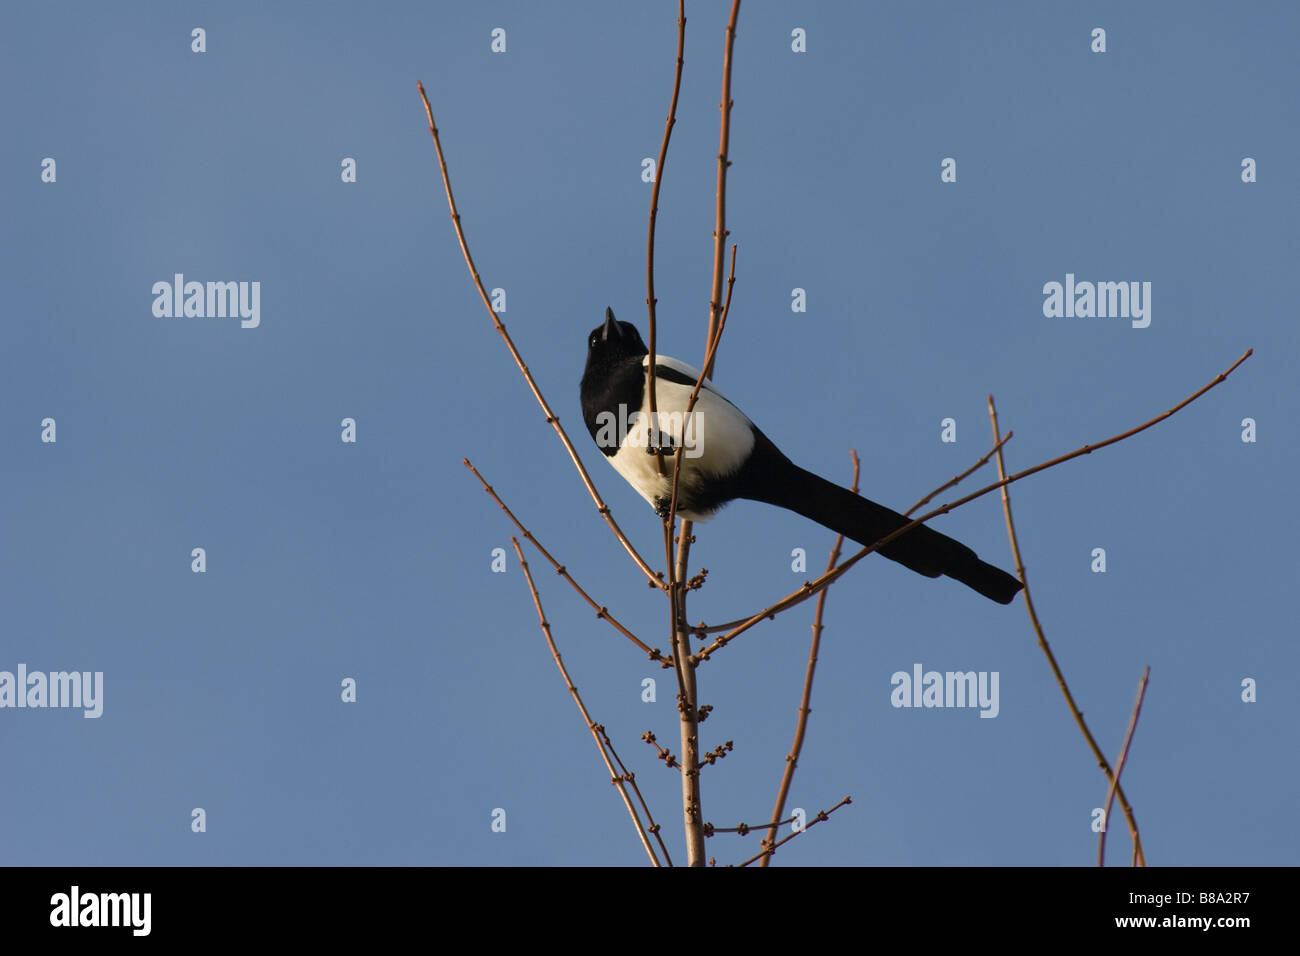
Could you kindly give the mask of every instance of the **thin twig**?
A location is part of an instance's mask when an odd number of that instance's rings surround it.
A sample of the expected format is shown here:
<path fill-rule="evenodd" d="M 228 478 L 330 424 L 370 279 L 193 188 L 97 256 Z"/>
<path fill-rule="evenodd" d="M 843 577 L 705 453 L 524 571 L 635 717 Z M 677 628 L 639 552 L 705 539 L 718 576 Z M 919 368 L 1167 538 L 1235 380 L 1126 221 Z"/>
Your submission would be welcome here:
<path fill-rule="evenodd" d="M 819 593 L 812 629 L 812 638 L 795 735 L 790 751 L 786 758 L 786 764 L 766 837 L 760 844 L 764 847 L 771 846 L 776 837 L 779 823 L 801 752 L 810 710 L 811 693 L 819 652 L 824 610 L 829 588 L 825 588 Z M 829 555 L 827 571 L 832 571 L 839 559 L 845 535 L 839 533 Z M 850 450 L 853 467 L 853 479 L 850 491 L 855 494 L 859 491 L 860 460 L 855 450 Z M 769 853 L 763 856 L 760 868 L 768 867 L 773 856 Z"/>
<path fill-rule="evenodd" d="M 674 634 L 673 653 L 683 690 L 679 710 L 683 818 L 688 866 L 704 866 L 705 860 L 702 827 L 702 801 L 699 780 L 699 749 L 698 734 L 699 718 L 696 667 L 690 653 L 690 634 L 679 624 Z M 675 566 L 676 584 L 669 596 L 674 605 L 673 614 L 677 622 L 685 622 L 685 581 L 687 577 L 691 522 L 682 521 Z"/>
<path fill-rule="evenodd" d="M 843 574 L 867 555 L 885 546 L 917 526 L 935 517 L 949 512 L 991 492 L 1049 468 L 1051 468 L 1133 436 L 1168 418 L 1222 382 L 1254 352 L 1249 348 L 1240 358 L 1201 389 L 1169 410 L 1142 424 L 1098 443 L 1090 444 L 1012 475 L 970 494 L 941 506 L 904 525 L 853 555 L 834 570 L 811 582 L 807 582 L 799 589 L 752 616 L 693 656 L 697 659 L 706 660 L 715 651 L 754 625 L 806 600 Z"/>
<path fill-rule="evenodd" d="M 1026 607 L 1041 650 L 1044 654 L 1061 690 L 1070 712 L 1108 780 L 1116 780 L 1100 747 L 1097 743 L 1076 703 L 1048 641 L 1037 614 L 1020 550 L 1007 489 L 1004 484 L 1001 493 L 1004 513 L 1017 575 L 1022 584 Z M 1121 788 L 1120 798 L 1136 847 L 1141 846 L 1139 833 L 1133 811 Z M 988 398 L 991 423 L 996 441 L 999 428 L 994 400 L 991 394 Z M 1000 450 L 997 455 L 999 477 L 1005 477 L 1005 462 Z"/>
<path fill-rule="evenodd" d="M 1148 666 L 1144 671 L 1139 683 L 1137 697 L 1120 755 L 1116 764 L 1114 776 L 1110 783 L 1102 819 L 1103 825 L 1099 836 L 1098 867 L 1104 867 L 1106 837 L 1110 812 L 1122 772 L 1125 766 L 1148 683 L 1150 667 Z M 1135 849 L 1141 845 L 1135 840 Z"/>
<path fill-rule="evenodd" d="M 653 747 L 659 760 L 664 764 L 665 768 L 670 769 L 676 769 L 680 771 L 680 766 L 677 762 L 675 756 L 668 750 L 659 745 L 656 735 L 652 732 L 648 731 L 641 734 L 641 739 Z"/>
<path fill-rule="evenodd" d="M 706 837 L 710 838 L 718 834 L 735 833 L 743 837 L 748 835 L 756 830 L 764 828 L 769 825 L 751 825 L 742 823 L 734 827 L 719 827 L 707 822 L 706 827 Z M 796 814 L 790 817 L 776 822 L 778 826 L 793 823 L 797 818 Z"/>
<path fill-rule="evenodd" d="M 645 652 L 651 660 L 659 661 L 665 667 L 673 665 L 671 660 L 665 658 L 659 650 L 650 648 L 639 639 L 616 619 L 605 606 L 599 604 L 583 589 L 569 573 L 519 520 L 470 461 L 466 458 L 462 461 L 481 483 L 486 491 L 497 503 L 520 532 L 548 561 L 560 576 L 562 576 L 597 613 L 597 617 L 606 621 Z"/>
<path fill-rule="evenodd" d="M 689 646 L 682 653 L 677 650 L 679 627 L 678 614 L 680 608 L 678 598 L 677 578 L 673 552 L 672 522 L 664 520 L 662 526 L 666 563 L 666 572 L 668 587 L 667 595 L 670 603 L 669 631 L 669 644 L 673 649 L 672 658 L 677 686 L 677 703 L 679 712 L 689 706 L 688 680 L 685 670 L 679 663 L 689 657 Z"/>
<path fill-rule="evenodd" d="M 669 512 L 665 523 L 670 526 L 674 523 L 677 510 L 679 481 L 681 466 L 688 431 L 699 395 L 707 376 L 701 373 L 688 400 L 682 426 L 682 439 L 679 443 L 675 454 Z M 712 363 L 728 318 L 735 281 L 735 269 L 737 246 L 733 245 L 724 307 L 714 335 L 706 351 L 704 367 L 709 367 Z"/>
<path fill-rule="evenodd" d="M 684 13 L 684 0 L 679 0 L 678 37 L 674 83 L 670 105 L 656 165 L 649 216 L 646 259 L 647 277 L 648 335 L 648 367 L 653 372 L 656 366 L 656 304 L 654 277 L 655 234 L 660 187 L 678 102 L 683 66 L 684 39 L 686 19 Z M 649 378 L 649 399 L 650 427 L 653 433 L 652 443 L 659 475 L 664 475 L 663 450 L 661 446 L 657 414 L 655 377 L 652 373 Z"/>
<path fill-rule="evenodd" d="M 774 853 L 776 849 L 790 840 L 808 831 L 811 827 L 820 822 L 824 822 L 829 816 L 844 805 L 851 803 L 851 798 L 847 796 L 829 810 L 821 811 L 801 829 L 793 832 L 770 847 L 764 850 L 736 866 L 744 867 L 762 858 L 767 857 Z"/>
<path fill-rule="evenodd" d="M 552 654 L 568 689 L 583 717 L 610 774 L 611 782 L 619 791 L 644 847 L 654 866 L 661 866 L 660 862 L 651 846 L 646 832 L 628 793 L 625 778 L 616 772 L 604 747 L 601 737 L 565 667 L 555 643 L 541 604 L 539 595 L 517 539 L 512 536 L 510 540 L 515 549 L 525 576 L 539 619 L 540 625 Z"/>
<path fill-rule="evenodd" d="M 740 0 L 733 0 L 727 30 L 723 66 L 721 101 L 719 107 L 721 113 L 715 195 L 714 251 L 709 323 L 706 344 L 715 337 L 722 309 L 721 295 L 723 275 L 724 252 L 728 233 L 725 223 L 727 169 L 731 165 L 729 158 L 730 113 L 734 104 L 731 95 L 732 60 Z M 713 378 L 713 366 L 711 360 L 701 369 L 705 377 Z"/>
<path fill-rule="evenodd" d="M 903 514 L 910 515 L 926 504 L 939 494 L 956 485 L 987 463 L 994 454 L 999 452 L 1002 448 L 1013 436 L 1013 432 L 1009 431 L 989 452 L 963 473 L 955 476 L 947 483 L 921 499 Z"/>
<path fill-rule="evenodd" d="M 722 631 L 727 632 L 712 644 L 698 653 L 697 657 L 707 660 L 709 655 L 732 639 L 765 619 L 771 619 L 778 613 L 787 610 L 820 593 L 843 574 L 858 560 L 885 544 L 894 537 L 902 534 L 907 528 L 900 528 L 894 535 L 882 539 L 876 544 L 864 549 L 832 570 L 828 571 L 812 582 L 805 582 L 803 586 L 757 614 L 721 625 L 701 626 L 693 629 L 693 633 L 700 635 Z M 971 473 L 990 459 L 993 449 L 967 471 L 946 483 L 944 487 L 950 487 L 958 480 Z M 940 489 L 936 489 L 926 498 L 933 498 Z"/>
<path fill-rule="evenodd" d="M 661 835 L 662 827 L 654 821 L 653 816 L 636 782 L 634 772 L 629 771 L 619 756 L 603 724 L 596 724 L 595 728 L 600 734 L 606 749 L 613 760 L 619 766 L 620 776 L 630 784 L 639 802 L 648 822 L 647 831 L 655 836 L 666 863 L 671 867 L 672 863 L 670 855 Z"/>
<path fill-rule="evenodd" d="M 942 491 L 959 483 L 988 462 L 994 453 L 1012 437 L 1013 433 L 1009 431 L 1001 442 L 965 471 L 955 476 L 943 485 L 928 494 L 905 512 L 905 516 L 911 514 Z M 712 625 L 701 624 L 692 628 L 692 633 L 701 638 L 709 634 L 726 632 L 752 621 L 752 618 L 742 618 L 723 623 Z M 811 587 L 809 583 L 804 587 Z M 857 479 L 855 471 L 855 483 Z"/>
<path fill-rule="evenodd" d="M 426 112 L 438 160 L 452 219 L 460 246 L 476 288 L 493 321 L 494 326 L 506 345 L 533 395 L 567 451 L 597 509 L 622 545 L 654 587 L 666 590 L 664 582 L 656 575 L 627 538 L 615 520 L 610 509 L 603 501 L 563 427 L 545 399 L 495 310 L 473 261 L 464 233 L 452 190 L 445 159 L 429 102 L 422 83 L 417 83 Z"/>

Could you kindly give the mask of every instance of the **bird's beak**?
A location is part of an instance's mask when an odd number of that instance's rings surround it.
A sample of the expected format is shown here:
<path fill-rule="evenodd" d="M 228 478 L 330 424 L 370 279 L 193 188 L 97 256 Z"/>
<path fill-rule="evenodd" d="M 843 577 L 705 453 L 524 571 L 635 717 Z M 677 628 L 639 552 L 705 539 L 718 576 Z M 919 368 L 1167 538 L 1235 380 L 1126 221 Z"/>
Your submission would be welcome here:
<path fill-rule="evenodd" d="M 602 330 L 602 341 L 609 341 L 611 333 L 612 332 L 616 338 L 621 338 L 622 334 L 611 308 L 607 307 L 606 314 L 606 321 Z"/>

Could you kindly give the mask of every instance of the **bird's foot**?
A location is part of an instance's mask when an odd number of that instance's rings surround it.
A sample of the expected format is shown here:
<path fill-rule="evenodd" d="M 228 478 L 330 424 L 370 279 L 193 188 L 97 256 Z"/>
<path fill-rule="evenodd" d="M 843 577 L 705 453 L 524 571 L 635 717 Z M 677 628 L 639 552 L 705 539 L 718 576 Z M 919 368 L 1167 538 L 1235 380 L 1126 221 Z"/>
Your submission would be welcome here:
<path fill-rule="evenodd" d="M 673 436 L 660 432 L 657 436 L 653 435 L 648 436 L 646 448 L 647 454 L 654 454 L 663 453 L 669 455 L 675 454 L 677 443 Z"/>

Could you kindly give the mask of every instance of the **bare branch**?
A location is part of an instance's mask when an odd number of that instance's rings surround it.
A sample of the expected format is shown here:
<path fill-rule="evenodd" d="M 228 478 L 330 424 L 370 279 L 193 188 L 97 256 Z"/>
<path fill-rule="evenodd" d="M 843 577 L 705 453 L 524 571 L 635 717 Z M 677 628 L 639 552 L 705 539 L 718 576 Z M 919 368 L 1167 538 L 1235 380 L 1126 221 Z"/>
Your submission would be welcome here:
<path fill-rule="evenodd" d="M 821 811 L 800 830 L 794 832 L 752 857 L 737 865 L 741 867 L 747 866 L 759 859 L 773 854 L 777 848 L 809 830 L 813 826 L 820 822 L 824 822 L 830 815 L 843 806 L 851 803 L 851 798 L 847 796 L 829 810 Z"/>
<path fill-rule="evenodd" d="M 1254 352 L 1249 348 L 1239 359 L 1205 386 L 1169 410 L 1142 424 L 1120 434 L 1094 444 L 1090 444 L 1012 475 L 959 499 L 936 508 L 885 536 L 873 544 L 864 548 L 845 561 L 833 571 L 823 575 L 813 582 L 806 582 L 801 588 L 748 618 L 695 655 L 696 659 L 705 660 L 715 651 L 761 621 L 798 604 L 814 595 L 867 555 L 890 543 L 917 526 L 935 517 L 949 512 L 991 492 L 1029 476 L 1136 435 L 1171 416 L 1222 382 Z M 702 629 L 692 629 L 697 633 Z"/>
<path fill-rule="evenodd" d="M 727 633 L 695 656 L 705 660 L 714 651 L 764 619 L 772 619 L 776 614 L 795 606 L 817 594 L 832 583 L 859 559 L 891 540 L 887 537 L 877 544 L 865 549 L 833 570 L 829 570 L 813 582 L 805 582 L 803 586 L 757 614 L 720 625 L 700 626 L 692 629 L 693 633 L 700 635 L 724 631 Z M 944 487 L 950 487 L 989 460 L 994 450 L 992 450 L 964 472 L 945 483 Z M 928 500 L 938 494 L 940 489 L 936 489 L 921 500 Z M 901 527 L 896 534 L 901 535 L 906 529 Z"/>
<path fill-rule="evenodd" d="M 1022 584 L 1025 602 L 1032 626 L 1037 636 L 1038 646 L 1042 649 L 1070 711 L 1075 721 L 1108 780 L 1115 781 L 1110 767 L 1077 705 L 1046 637 L 1034 604 L 1018 542 L 1007 489 L 1004 484 L 1001 494 L 1005 518 L 1017 575 Z M 1140 839 L 1135 818 L 1125 795 L 1120 789 L 1120 800 L 1140 855 Z M 991 423 L 996 441 L 999 428 L 994 400 L 991 394 L 988 398 Z M 1005 465 L 1002 453 L 997 451 L 999 477 L 1005 477 Z"/>
<path fill-rule="evenodd" d="M 556 664 L 601 754 L 602 759 L 610 774 L 611 783 L 618 789 L 645 849 L 655 867 L 661 866 L 660 862 L 650 844 L 649 839 L 628 793 L 626 785 L 626 777 L 616 772 L 606 751 L 596 724 L 591 718 L 563 663 L 552 636 L 549 623 L 546 619 L 537 590 L 517 539 L 512 536 L 511 542 L 515 549 L 525 576 L 539 619 L 539 623 Z"/>
<path fill-rule="evenodd" d="M 1103 814 L 1103 826 L 1099 836 L 1098 867 L 1104 866 L 1106 835 L 1109 828 L 1108 824 L 1110 812 L 1122 772 L 1126 763 L 1129 750 L 1141 709 L 1147 687 L 1150 667 L 1145 668 L 1139 684 L 1137 697 L 1120 755 L 1116 764 L 1114 776 L 1111 781 Z M 1134 845 L 1136 854 L 1140 855 L 1140 841 L 1136 839 L 1136 825 L 1134 822 L 1132 832 L 1135 837 Z"/>
<path fill-rule="evenodd" d="M 495 310 L 473 261 L 464 233 L 452 190 L 447 167 L 429 102 L 420 82 L 418 88 L 425 107 L 452 219 L 460 246 L 476 288 L 497 330 L 538 403 L 567 451 L 597 509 L 620 542 L 653 586 L 666 591 L 666 586 L 638 553 L 616 522 L 611 511 L 601 498 L 567 434 L 541 392 Z"/>
<path fill-rule="evenodd" d="M 733 0 L 726 35 L 722 82 L 722 97 L 719 106 L 721 114 L 715 197 L 714 255 L 710 307 L 710 317 L 706 342 L 712 342 L 717 332 L 722 307 L 721 299 L 724 253 L 728 232 L 725 227 L 726 192 L 727 170 L 731 163 L 728 159 L 731 109 L 734 103 L 731 97 L 732 60 L 740 0 Z M 711 360 L 701 368 L 705 377 L 713 378 L 713 365 Z"/>
<path fill-rule="evenodd" d="M 650 731 L 646 731 L 641 735 L 641 739 L 653 747 L 659 760 L 664 764 L 665 768 L 670 769 L 676 769 L 680 772 L 680 766 L 677 762 L 676 757 L 668 750 L 659 745 L 655 734 Z"/>
<path fill-rule="evenodd" d="M 827 595 L 830 587 L 822 590 L 819 595 L 812 627 L 812 638 L 795 735 L 790 751 L 786 758 L 786 764 L 766 836 L 761 844 L 765 848 L 771 846 L 774 841 L 801 751 L 810 710 L 811 693 L 819 652 L 823 617 Z M 844 535 L 840 534 L 836 538 L 828 559 L 827 572 L 834 568 L 840 556 Z M 856 494 L 859 490 L 860 460 L 855 450 L 850 450 L 853 467 L 853 479 L 850 491 Z M 763 855 L 760 867 L 765 868 L 769 866 L 772 854 Z"/>
<path fill-rule="evenodd" d="M 926 504 L 939 494 L 948 489 L 955 486 L 967 477 L 986 464 L 994 454 L 999 452 L 1006 443 L 1012 438 L 1014 433 L 1010 431 L 1000 439 L 990 451 L 964 472 L 955 476 L 944 485 L 925 496 L 903 514 L 910 515 Z"/>
<path fill-rule="evenodd" d="M 462 459 L 465 465 L 483 485 L 484 489 L 497 503 L 520 532 L 548 561 L 560 576 L 562 576 L 597 613 L 597 617 L 604 620 L 639 647 L 652 660 L 658 661 L 665 667 L 672 666 L 672 659 L 666 659 L 659 650 L 650 648 L 626 628 L 610 613 L 606 607 L 597 603 L 572 577 L 567 571 L 519 520 L 468 459 Z"/>
<path fill-rule="evenodd" d="M 655 171 L 655 177 L 651 193 L 646 256 L 648 324 L 648 366 L 652 373 L 656 366 L 656 304 L 654 277 L 655 234 L 660 187 L 678 102 L 683 66 L 684 39 L 686 19 L 684 13 L 684 0 L 679 0 L 678 38 L 675 75 L 671 100 Z M 660 446 L 657 412 L 655 376 L 651 374 L 648 379 L 649 395 L 650 426 L 654 433 L 652 440 L 659 475 L 664 475 L 663 452 Z"/>
<path fill-rule="evenodd" d="M 673 553 L 672 520 L 663 520 L 662 529 L 666 561 L 669 605 L 669 643 L 673 650 L 671 657 L 678 688 L 676 700 L 679 713 L 684 713 L 691 705 L 693 698 L 688 692 L 688 676 L 685 669 L 678 663 L 689 657 L 689 646 L 683 651 L 679 651 L 679 613 L 680 609 L 678 581 Z"/>
<path fill-rule="evenodd" d="M 605 747 L 613 761 L 619 768 L 621 778 L 631 785 L 649 824 L 646 829 L 655 836 L 665 861 L 670 867 L 673 865 L 669 853 L 661 835 L 662 826 L 654 822 L 653 816 L 636 782 L 634 772 L 629 771 L 618 755 L 614 746 L 603 724 L 596 724 L 595 729 L 599 732 Z"/>

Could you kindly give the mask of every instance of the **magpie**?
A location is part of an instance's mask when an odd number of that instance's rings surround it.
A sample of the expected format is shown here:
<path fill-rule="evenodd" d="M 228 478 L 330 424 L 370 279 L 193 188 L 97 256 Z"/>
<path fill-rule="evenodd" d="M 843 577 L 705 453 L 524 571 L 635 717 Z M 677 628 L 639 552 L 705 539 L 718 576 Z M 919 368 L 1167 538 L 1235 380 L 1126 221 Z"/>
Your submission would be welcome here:
<path fill-rule="evenodd" d="M 705 378 L 691 418 L 685 416 L 689 398 L 702 373 L 688 364 L 664 355 L 655 355 L 657 423 L 650 422 L 647 382 L 648 350 L 634 324 L 617 320 L 608 307 L 605 322 L 590 332 L 586 363 L 580 386 L 583 417 L 592 438 L 615 470 L 664 518 L 668 513 L 672 491 L 673 452 L 684 445 L 678 491 L 678 515 L 693 521 L 705 521 L 731 500 L 741 498 L 772 504 L 798 513 L 867 547 L 910 521 L 907 517 L 794 465 L 750 419 Z M 998 604 L 1009 604 L 1023 585 L 1015 577 L 983 561 L 970 548 L 922 524 L 882 548 L 878 553 L 926 577 L 950 576 Z M 665 452 L 663 474 L 656 463 L 658 448 Z"/>

